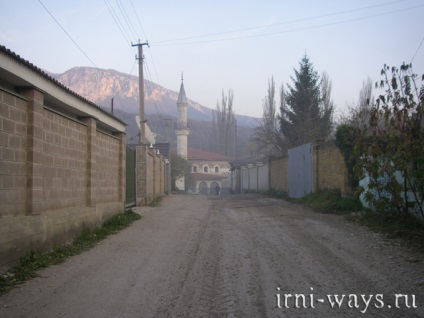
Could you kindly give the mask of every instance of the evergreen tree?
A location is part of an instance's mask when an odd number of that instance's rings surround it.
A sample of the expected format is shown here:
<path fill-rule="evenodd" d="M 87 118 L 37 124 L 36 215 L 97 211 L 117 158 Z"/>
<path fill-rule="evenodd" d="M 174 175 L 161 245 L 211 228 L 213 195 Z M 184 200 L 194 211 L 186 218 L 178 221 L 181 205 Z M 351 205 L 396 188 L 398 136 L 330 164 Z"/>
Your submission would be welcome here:
<path fill-rule="evenodd" d="M 288 89 L 281 101 L 279 120 L 281 131 L 292 147 L 296 146 L 319 139 L 325 139 L 330 133 L 333 108 L 334 108 L 330 99 L 328 87 L 331 89 L 331 83 L 328 83 L 328 79 L 326 76 L 324 85 L 306 54 L 301 61 L 299 70 L 294 70 L 296 78 L 290 77 L 294 83 L 294 86 L 287 85 Z"/>

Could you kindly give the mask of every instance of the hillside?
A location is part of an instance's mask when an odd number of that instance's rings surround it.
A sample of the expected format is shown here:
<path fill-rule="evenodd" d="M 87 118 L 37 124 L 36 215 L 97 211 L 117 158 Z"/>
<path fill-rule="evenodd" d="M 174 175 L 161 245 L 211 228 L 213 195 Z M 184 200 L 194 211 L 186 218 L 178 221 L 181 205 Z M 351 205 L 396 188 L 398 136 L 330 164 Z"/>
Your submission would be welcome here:
<path fill-rule="evenodd" d="M 138 131 L 135 119 L 139 109 L 138 77 L 118 72 L 114 70 L 105 70 L 88 67 L 75 67 L 61 74 L 50 73 L 50 75 L 77 93 L 107 110 L 111 111 L 111 101 L 113 97 L 114 114 L 128 124 L 127 131 L 127 143 L 136 143 Z M 162 142 L 167 141 L 174 143 L 176 138 L 174 132 L 173 125 L 176 121 L 177 111 L 176 103 L 178 98 L 178 92 L 170 90 L 145 79 L 144 83 L 145 95 L 145 114 L 150 128 L 158 135 L 157 139 Z M 189 138 L 189 146 L 213 151 L 211 144 L 212 126 L 212 114 L 213 110 L 189 99 L 188 117 L 191 127 L 191 132 Z M 236 115 L 238 127 L 237 132 L 237 155 L 245 152 L 248 146 L 252 128 L 257 121 L 254 117 Z"/>

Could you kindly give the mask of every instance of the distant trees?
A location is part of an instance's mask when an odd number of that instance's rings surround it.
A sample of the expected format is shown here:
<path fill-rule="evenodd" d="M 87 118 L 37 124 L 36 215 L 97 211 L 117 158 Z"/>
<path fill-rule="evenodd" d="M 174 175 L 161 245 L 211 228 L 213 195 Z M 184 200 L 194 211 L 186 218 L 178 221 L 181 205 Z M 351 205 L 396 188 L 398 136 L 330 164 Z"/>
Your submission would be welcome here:
<path fill-rule="evenodd" d="M 234 157 L 236 156 L 236 132 L 237 126 L 235 116 L 233 109 L 233 101 L 234 95 L 231 89 L 228 92 L 228 96 L 225 96 L 224 91 L 222 91 L 222 95 L 221 104 L 218 100 L 216 109 L 213 113 L 213 139 L 215 143 L 214 147 L 214 151 L 221 154 Z"/>
<path fill-rule="evenodd" d="M 281 155 L 287 148 L 287 143 L 280 131 L 277 115 L 277 110 L 275 98 L 275 85 L 273 77 L 268 81 L 268 93 L 263 102 L 263 111 L 262 118 L 258 121 L 258 126 L 254 128 L 254 132 L 252 136 L 252 139 L 256 144 L 259 151 L 266 156 L 274 156 Z"/>
<path fill-rule="evenodd" d="M 360 129 L 365 128 L 368 124 L 370 119 L 371 113 L 371 109 L 374 102 L 374 98 L 372 94 L 373 90 L 373 85 L 372 81 L 369 76 L 366 81 L 363 82 L 362 87 L 359 93 L 359 98 L 357 103 L 352 106 L 348 106 L 347 112 L 342 119 L 342 123 L 345 124 L 351 125 Z"/>
<path fill-rule="evenodd" d="M 321 79 L 306 55 L 301 60 L 299 70 L 295 70 L 295 77 L 290 77 L 293 81 L 293 86 L 287 85 L 289 91 L 285 92 L 282 87 L 282 99 L 280 109 L 279 121 L 281 132 L 287 140 L 290 146 L 297 146 L 318 139 L 324 139 L 330 135 L 334 106 L 331 100 L 331 82 L 325 72 Z"/>

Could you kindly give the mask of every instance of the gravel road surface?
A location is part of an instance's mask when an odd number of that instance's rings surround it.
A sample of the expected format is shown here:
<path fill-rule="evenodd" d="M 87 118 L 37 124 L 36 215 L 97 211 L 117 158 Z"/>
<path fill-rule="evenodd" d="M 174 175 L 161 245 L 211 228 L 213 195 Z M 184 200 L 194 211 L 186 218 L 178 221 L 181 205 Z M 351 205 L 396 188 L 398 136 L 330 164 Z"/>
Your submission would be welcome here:
<path fill-rule="evenodd" d="M 248 194 L 228 196 L 191 196 L 173 195 L 165 198 L 157 208 L 144 207 L 135 209 L 144 217 L 121 232 L 103 241 L 92 249 L 69 259 L 65 263 L 39 271 L 39 277 L 27 282 L 0 298 L 0 317 L 200 317 L 424 317 L 424 257 L 400 245 L 397 241 L 387 239 L 364 228 L 348 222 L 341 216 L 321 214 L 291 203 L 258 195 Z"/>

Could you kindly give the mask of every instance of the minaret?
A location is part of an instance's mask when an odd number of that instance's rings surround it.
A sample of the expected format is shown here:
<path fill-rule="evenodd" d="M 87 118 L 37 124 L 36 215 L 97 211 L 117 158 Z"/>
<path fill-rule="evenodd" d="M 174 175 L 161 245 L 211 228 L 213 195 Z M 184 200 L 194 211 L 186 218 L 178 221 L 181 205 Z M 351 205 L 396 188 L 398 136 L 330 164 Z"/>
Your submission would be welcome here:
<path fill-rule="evenodd" d="M 177 122 L 175 126 L 175 132 L 177 136 L 177 153 L 187 159 L 187 148 L 188 150 L 187 142 L 187 138 L 189 134 L 189 129 L 187 121 L 187 98 L 185 92 L 183 81 L 183 77 L 182 75 L 180 89 L 177 104 L 178 111 Z M 181 190 L 185 190 L 184 178 L 176 180 L 176 184 L 177 188 Z"/>

